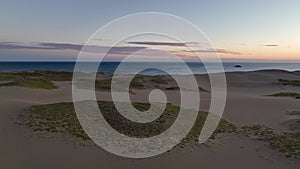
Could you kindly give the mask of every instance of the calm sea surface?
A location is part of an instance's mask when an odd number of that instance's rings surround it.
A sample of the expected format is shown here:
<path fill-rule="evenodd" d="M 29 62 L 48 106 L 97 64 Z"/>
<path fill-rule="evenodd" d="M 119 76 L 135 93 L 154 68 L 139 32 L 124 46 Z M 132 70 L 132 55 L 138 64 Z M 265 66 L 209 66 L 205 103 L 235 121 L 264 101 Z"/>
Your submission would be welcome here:
<path fill-rule="evenodd" d="M 30 72 L 38 70 L 46 70 L 63 71 L 67 71 L 72 72 L 74 68 L 75 62 L 0 62 L 0 72 L 19 72 L 23 71 Z M 225 72 L 242 71 L 264 70 L 267 69 L 279 69 L 291 71 L 300 70 L 300 63 L 274 63 L 252 62 L 223 62 L 223 67 Z M 144 66 L 149 68 L 139 73 L 141 74 L 154 75 L 158 75 L 165 74 L 165 72 L 155 69 L 151 69 L 151 67 L 159 65 L 172 74 L 190 74 L 183 66 L 178 63 L 166 62 L 130 62 L 132 63 L 127 63 L 126 68 L 121 73 L 127 74 L 131 74 L 136 66 Z M 202 63 L 198 63 L 186 62 L 191 71 L 195 74 L 203 74 L 207 73 L 206 68 L 207 68 L 212 72 L 219 72 L 219 69 L 217 68 L 215 63 L 207 63 L 205 67 Z M 120 63 L 121 62 L 102 62 L 98 68 L 98 72 L 114 72 Z M 86 71 L 84 72 L 89 72 L 89 67 L 96 63 L 86 62 L 83 64 L 86 65 Z M 234 65 L 241 65 L 241 68 L 235 68 Z"/>

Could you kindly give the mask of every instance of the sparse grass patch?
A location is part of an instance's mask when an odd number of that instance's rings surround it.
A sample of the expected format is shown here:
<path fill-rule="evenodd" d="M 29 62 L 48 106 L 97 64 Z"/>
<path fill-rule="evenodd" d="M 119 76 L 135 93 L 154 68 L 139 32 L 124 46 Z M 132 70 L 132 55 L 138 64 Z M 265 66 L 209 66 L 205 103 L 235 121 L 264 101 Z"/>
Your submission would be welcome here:
<path fill-rule="evenodd" d="M 300 86 L 300 80 L 290 80 L 282 79 L 278 79 L 278 83 L 277 84 L 285 85 Z"/>
<path fill-rule="evenodd" d="M 300 111 L 288 111 L 287 114 L 290 115 L 300 115 Z"/>
<path fill-rule="evenodd" d="M 296 157 L 300 157 L 300 132 L 289 133 L 277 131 L 277 130 L 269 128 L 265 126 L 261 125 L 255 125 L 251 126 L 243 126 L 242 129 L 241 133 L 249 137 L 256 138 L 256 139 L 261 141 L 266 142 L 273 148 L 284 154 L 285 154 L 286 157 L 292 157 L 292 156 Z"/>
<path fill-rule="evenodd" d="M 89 139 L 81 127 L 79 122 L 74 111 L 73 104 L 71 103 L 57 103 L 59 104 L 39 105 L 30 107 L 30 108 L 20 115 L 21 119 L 21 120 L 20 124 L 25 125 L 33 129 L 33 131 L 38 132 L 54 132 L 67 133 L 75 136 L 84 140 L 85 140 Z"/>
<path fill-rule="evenodd" d="M 293 119 L 295 120 L 290 120 L 289 126 L 288 126 L 291 131 L 293 131 L 300 132 L 300 119 Z"/>
<path fill-rule="evenodd" d="M 11 75 L 6 73 L 0 73 L 0 81 L 7 81 L 12 80 L 15 78 Z"/>
<path fill-rule="evenodd" d="M 58 88 L 58 87 L 53 84 L 52 82 L 42 79 L 23 79 L 25 80 L 20 80 L 19 82 L 19 80 L 15 82 L 16 84 L 16 86 L 31 88 L 36 89 L 45 89 L 50 90 Z"/>
<path fill-rule="evenodd" d="M 168 79 L 167 81 L 166 77 L 160 76 L 153 76 L 152 78 L 151 76 L 151 81 L 155 83 L 162 84 L 166 84 L 164 85 L 168 84 Z"/>
<path fill-rule="evenodd" d="M 166 90 L 179 90 L 179 87 L 175 86 L 177 87 L 168 87 L 164 89 Z"/>
<path fill-rule="evenodd" d="M 166 87 L 165 90 L 179 90 L 180 88 L 176 86 L 171 86 L 173 87 Z M 209 93 L 209 91 L 201 87 L 198 87 L 199 92 L 205 92 Z"/>
<path fill-rule="evenodd" d="M 279 97 L 292 97 L 296 99 L 300 99 L 300 93 L 286 92 L 281 92 L 279 93 L 274 94 L 270 95 L 266 95 L 268 96 Z"/>
<path fill-rule="evenodd" d="M 9 86 L 16 86 L 29 88 L 38 89 L 45 89 L 50 90 L 58 88 L 51 82 L 43 79 L 29 78 L 31 79 L 25 78 L 27 79 L 15 79 L 14 81 L 1 84 L 0 83 L 0 87 Z"/>
<path fill-rule="evenodd" d="M 288 126 L 291 131 L 295 131 L 300 132 L 300 111 L 288 111 L 287 114 L 291 116 L 295 116 L 297 118 L 293 118 L 287 121 Z"/>
<path fill-rule="evenodd" d="M 204 92 L 209 93 L 209 91 L 201 87 L 198 87 L 199 92 Z"/>
<path fill-rule="evenodd" d="M 111 79 L 105 80 L 99 80 L 97 79 L 94 81 L 95 85 L 95 90 L 104 91 L 111 91 Z M 75 82 L 75 86 L 81 89 L 92 89 L 92 86 L 89 85 L 92 84 L 92 79 L 81 79 Z"/>
<path fill-rule="evenodd" d="M 0 87 L 7 87 L 12 86 L 16 86 L 16 83 L 14 82 L 8 82 L 6 83 L 2 83 L 1 82 Z"/>
<path fill-rule="evenodd" d="M 139 75 L 136 75 L 132 80 L 130 84 L 130 88 L 141 89 L 145 89 L 146 87 L 143 82 L 143 76 Z"/>
<path fill-rule="evenodd" d="M 10 82 L 0 84 L 0 87 L 7 86 L 17 86 L 30 88 L 41 89 L 45 89 L 49 90 L 58 88 L 50 81 L 63 81 L 63 79 L 67 80 L 69 79 L 65 76 L 72 77 L 72 73 L 65 72 L 45 71 L 37 71 L 35 72 L 20 72 L 4 73 L 0 73 L 0 80 L 6 80 Z"/>
<path fill-rule="evenodd" d="M 35 71 L 34 73 L 38 74 L 41 78 L 49 81 L 72 81 L 73 73 L 73 72 L 57 71 Z"/>
<path fill-rule="evenodd" d="M 110 91 L 111 89 L 111 80 L 95 80 L 95 89 L 97 90 Z"/>

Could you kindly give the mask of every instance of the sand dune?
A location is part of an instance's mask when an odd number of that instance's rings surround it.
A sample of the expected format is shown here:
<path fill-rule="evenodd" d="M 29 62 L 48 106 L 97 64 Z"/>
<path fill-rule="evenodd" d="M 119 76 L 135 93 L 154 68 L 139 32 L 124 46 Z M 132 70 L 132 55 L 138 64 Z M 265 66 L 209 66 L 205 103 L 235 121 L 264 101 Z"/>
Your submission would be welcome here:
<path fill-rule="evenodd" d="M 54 82 L 60 88 L 53 90 L 32 89 L 20 87 L 0 87 L 0 139 L 0 168 L 20 169 L 31 168 L 103 168 L 170 168 L 174 169 L 185 168 L 272 168 L 284 169 L 293 168 L 299 168 L 300 164 L 300 159 L 288 158 L 261 142 L 244 137 L 232 134 L 228 134 L 218 138 L 212 143 L 208 143 L 192 150 L 187 148 L 183 150 L 177 149 L 159 156 L 147 159 L 138 160 L 130 159 L 124 159 L 110 154 L 95 146 L 82 146 L 70 143 L 64 137 L 59 135 L 39 136 L 35 135 L 30 129 L 16 125 L 17 118 L 19 113 L 32 105 L 63 102 L 68 102 L 72 101 L 71 89 L 71 82 L 68 81 L 64 82 Z M 300 80 L 300 72 L 290 72 L 279 70 L 263 70 L 265 71 L 227 73 L 228 93 L 226 107 L 223 117 L 238 125 L 264 124 L 269 127 L 285 131 L 290 129 L 284 124 L 289 118 L 288 111 L 296 110 L 300 110 L 300 100 L 287 97 L 271 97 L 265 96 L 280 92 L 296 92 L 300 93 L 300 86 L 284 85 L 277 84 L 278 79 Z M 142 90 L 134 89 L 135 94 L 131 96 L 132 101 L 145 102 L 149 101 L 147 93 L 151 90 Z M 207 110 L 210 103 L 210 93 L 200 93 L 201 99 L 201 110 Z M 168 101 L 178 106 L 180 102 L 177 98 L 179 92 L 175 90 L 173 91 L 165 91 L 166 95 L 170 97 Z M 207 75 L 195 75 L 202 88 L 210 90 L 209 83 Z M 98 100 L 110 100 L 110 94 L 106 91 L 97 91 L 96 93 Z"/>

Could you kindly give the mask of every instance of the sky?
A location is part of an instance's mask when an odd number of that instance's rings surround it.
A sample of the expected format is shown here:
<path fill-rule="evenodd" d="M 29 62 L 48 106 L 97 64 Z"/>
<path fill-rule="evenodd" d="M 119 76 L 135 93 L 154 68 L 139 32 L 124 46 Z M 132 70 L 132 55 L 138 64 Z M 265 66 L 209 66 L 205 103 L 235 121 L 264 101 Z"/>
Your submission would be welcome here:
<path fill-rule="evenodd" d="M 52 0 L 47 1 L 29 0 L 20 1 L 12 0 L 1 0 L 0 5 L 0 61 L 58 61 L 75 60 L 82 46 L 90 37 L 93 33 L 106 24 L 120 17 L 140 12 L 158 12 L 167 13 L 181 17 L 196 25 L 209 39 L 213 44 L 215 48 L 199 45 L 198 52 L 208 57 L 212 50 L 217 52 L 222 59 L 226 61 L 271 61 L 300 62 L 300 0 L 294 0 L 215 0 L 197 1 L 187 0 L 183 1 L 175 0 L 154 0 L 150 1 L 134 0 L 85 1 L 81 0 L 65 1 Z M 138 49 L 158 50 L 171 52 L 187 59 L 194 60 L 190 52 L 183 49 L 184 43 L 175 42 L 169 39 L 159 38 L 145 38 L 133 39 L 116 48 L 114 53 L 108 56 L 108 60 L 117 60 L 122 58 L 123 50 L 133 52 Z M 99 43 L 94 44 L 96 49 L 105 49 L 114 37 L 114 31 Z M 144 54 L 151 58 L 151 53 Z M 191 41 L 185 43 L 198 43 Z"/>

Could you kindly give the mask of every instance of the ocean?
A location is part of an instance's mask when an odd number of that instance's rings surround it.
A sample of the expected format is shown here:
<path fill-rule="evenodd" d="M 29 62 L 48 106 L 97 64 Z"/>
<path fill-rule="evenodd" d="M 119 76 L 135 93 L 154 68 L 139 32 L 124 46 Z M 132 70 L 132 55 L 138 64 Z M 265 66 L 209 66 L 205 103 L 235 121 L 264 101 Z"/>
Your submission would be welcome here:
<path fill-rule="evenodd" d="M 72 72 L 74 68 L 75 62 L 0 62 L 0 72 L 32 72 L 38 70 L 42 70 L 63 71 Z M 223 67 L 225 72 L 246 71 L 250 71 L 272 69 L 279 69 L 283 70 L 292 71 L 300 70 L 300 63 L 281 63 L 251 62 L 223 62 Z M 171 74 L 175 74 L 179 75 L 190 74 L 180 64 L 172 62 L 130 62 L 127 67 L 122 73 L 127 74 L 131 74 L 135 66 L 143 64 L 145 67 L 149 67 L 159 64 L 165 68 Z M 121 62 L 102 62 L 99 67 L 98 72 L 108 72 L 113 73 Z M 207 73 L 205 66 L 201 63 L 187 62 L 187 64 L 191 71 L 195 74 L 203 74 Z M 139 74 L 154 75 L 162 75 L 167 73 L 156 69 L 148 69 L 141 72 Z M 219 69 L 215 67 L 215 63 L 207 63 L 206 66 L 214 73 L 219 72 Z M 96 64 L 89 62 L 85 62 L 87 68 L 91 64 Z M 240 65 L 243 67 L 239 68 L 234 67 L 236 65 Z"/>

